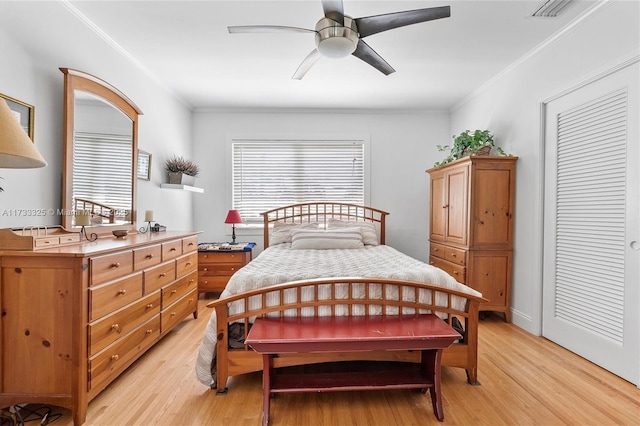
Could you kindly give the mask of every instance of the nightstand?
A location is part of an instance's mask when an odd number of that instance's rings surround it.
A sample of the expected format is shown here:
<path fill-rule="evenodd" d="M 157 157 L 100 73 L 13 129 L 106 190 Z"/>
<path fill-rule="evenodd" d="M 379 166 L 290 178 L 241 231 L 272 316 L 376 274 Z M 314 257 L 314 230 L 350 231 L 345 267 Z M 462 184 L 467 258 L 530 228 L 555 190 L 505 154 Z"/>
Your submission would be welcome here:
<path fill-rule="evenodd" d="M 256 243 L 239 243 L 231 246 L 220 243 L 200 243 L 198 246 L 198 292 L 214 292 L 219 293 L 223 291 L 231 275 L 251 261 L 252 257 L 252 250 Z"/>

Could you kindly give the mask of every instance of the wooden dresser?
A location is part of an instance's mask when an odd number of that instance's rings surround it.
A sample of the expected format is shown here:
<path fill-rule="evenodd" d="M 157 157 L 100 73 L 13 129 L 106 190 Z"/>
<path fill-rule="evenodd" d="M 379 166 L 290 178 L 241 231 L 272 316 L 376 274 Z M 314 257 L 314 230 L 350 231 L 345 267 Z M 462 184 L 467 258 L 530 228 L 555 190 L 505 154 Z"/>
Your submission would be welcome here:
<path fill-rule="evenodd" d="M 228 251 L 218 250 L 201 250 L 198 254 L 198 292 L 212 292 L 219 293 L 223 291 L 230 277 L 238 270 L 247 264 L 252 260 L 252 249 L 255 244 L 249 243 L 248 249 Z"/>
<path fill-rule="evenodd" d="M 76 426 L 84 423 L 88 403 L 137 359 L 164 336 L 179 322 L 190 314 L 197 317 L 197 234 L 193 232 L 163 232 L 146 234 L 130 234 L 124 240 L 106 235 L 93 242 L 40 250 L 0 250 L 1 279 L 0 286 L 0 302 L 2 313 L 0 320 L 0 407 L 26 403 L 42 403 L 71 408 Z"/>
<path fill-rule="evenodd" d="M 509 323 L 511 315 L 510 309 L 515 183 L 515 164 L 518 157 L 486 156 L 474 156 L 464 158 L 437 168 L 427 170 L 430 176 L 430 263 L 446 271 L 460 282 L 480 291 L 490 302 L 481 305 L 479 310 L 502 312 Z"/>

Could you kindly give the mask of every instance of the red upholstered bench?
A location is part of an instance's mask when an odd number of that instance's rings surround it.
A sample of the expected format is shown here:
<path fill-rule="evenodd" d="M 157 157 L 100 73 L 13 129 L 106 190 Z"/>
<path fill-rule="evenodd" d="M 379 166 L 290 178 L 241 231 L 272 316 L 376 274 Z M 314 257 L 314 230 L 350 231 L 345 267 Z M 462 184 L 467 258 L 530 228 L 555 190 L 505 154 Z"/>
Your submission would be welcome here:
<path fill-rule="evenodd" d="M 257 318 L 247 337 L 246 343 L 263 356 L 263 426 L 269 423 L 270 401 L 272 394 L 291 392 L 309 392 L 408 388 L 429 390 L 435 416 L 442 422 L 444 418 L 442 406 L 440 376 L 442 351 L 462 336 L 434 314 L 423 315 L 379 316 L 297 317 Z M 336 373 L 326 372 L 279 374 L 273 367 L 273 358 L 279 353 L 337 352 L 372 351 L 373 350 L 421 350 L 421 364 L 403 364 L 401 369 L 385 372 L 377 371 Z"/>

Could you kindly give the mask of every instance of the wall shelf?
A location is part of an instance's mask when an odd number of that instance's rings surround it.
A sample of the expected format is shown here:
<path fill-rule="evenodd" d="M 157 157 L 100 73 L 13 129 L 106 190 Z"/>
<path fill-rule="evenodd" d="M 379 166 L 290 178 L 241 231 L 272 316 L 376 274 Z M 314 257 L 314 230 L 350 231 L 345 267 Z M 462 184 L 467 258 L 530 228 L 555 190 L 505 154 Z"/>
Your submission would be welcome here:
<path fill-rule="evenodd" d="M 179 189 L 194 192 L 201 193 L 205 192 L 203 188 L 196 187 L 188 185 L 178 184 L 172 184 L 162 183 L 160 188 L 173 189 Z"/>

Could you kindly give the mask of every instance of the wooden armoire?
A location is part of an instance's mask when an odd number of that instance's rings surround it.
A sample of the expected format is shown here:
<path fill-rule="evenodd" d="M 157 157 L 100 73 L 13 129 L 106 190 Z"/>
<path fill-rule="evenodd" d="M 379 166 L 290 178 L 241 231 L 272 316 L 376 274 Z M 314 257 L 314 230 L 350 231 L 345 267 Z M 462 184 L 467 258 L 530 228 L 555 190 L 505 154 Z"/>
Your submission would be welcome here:
<path fill-rule="evenodd" d="M 489 302 L 481 305 L 481 311 L 501 312 L 508 323 L 511 319 L 510 307 L 511 289 L 515 183 L 515 164 L 518 157 L 498 156 L 473 156 L 460 159 L 440 167 L 427 170 L 430 177 L 430 264 L 445 270 L 460 282 L 480 291 Z"/>

